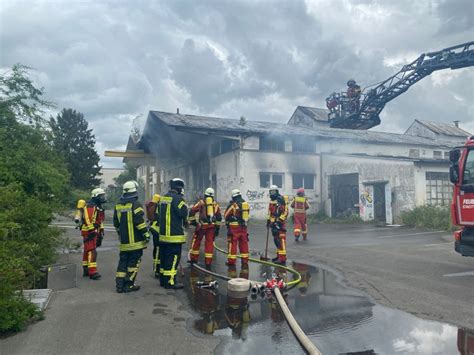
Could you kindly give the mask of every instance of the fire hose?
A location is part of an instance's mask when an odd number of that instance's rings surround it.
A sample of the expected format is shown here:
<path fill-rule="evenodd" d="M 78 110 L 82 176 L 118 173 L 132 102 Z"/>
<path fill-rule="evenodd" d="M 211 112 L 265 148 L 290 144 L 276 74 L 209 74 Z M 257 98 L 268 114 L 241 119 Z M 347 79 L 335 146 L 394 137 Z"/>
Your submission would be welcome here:
<path fill-rule="evenodd" d="M 275 284 L 272 288 L 272 290 L 278 303 L 289 326 L 300 344 L 308 354 L 315 355 L 322 355 L 319 350 L 311 341 L 301 328 L 292 314 L 285 301 L 282 295 L 278 284 Z M 249 261 L 283 269 L 297 276 L 297 278 L 287 283 L 286 286 L 290 289 L 296 286 L 301 280 L 301 276 L 299 272 L 291 268 L 270 262 L 253 258 L 249 258 Z M 201 271 L 225 280 L 232 280 L 228 277 L 205 269 L 195 264 L 191 265 Z M 227 254 L 224 250 L 220 248 L 214 243 L 214 248 L 223 254 Z M 261 282 L 249 281 L 256 287 L 261 287 L 262 283 Z M 239 255 L 237 255 L 238 258 L 243 258 Z"/>

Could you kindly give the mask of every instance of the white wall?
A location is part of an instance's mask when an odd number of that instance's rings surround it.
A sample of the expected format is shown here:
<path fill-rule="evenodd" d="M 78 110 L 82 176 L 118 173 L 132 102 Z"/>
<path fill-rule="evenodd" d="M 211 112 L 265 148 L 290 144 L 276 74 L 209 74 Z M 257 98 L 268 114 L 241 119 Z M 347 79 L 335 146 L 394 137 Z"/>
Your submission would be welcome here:
<path fill-rule="evenodd" d="M 319 156 L 312 154 L 275 152 L 268 152 L 241 150 L 240 171 L 240 188 L 243 194 L 244 198 L 250 202 L 252 217 L 260 219 L 266 218 L 269 199 L 268 192 L 268 188 L 260 188 L 260 172 L 273 173 L 284 173 L 283 188 L 280 193 L 291 197 L 295 195 L 296 190 L 292 188 L 292 173 L 298 173 L 315 174 L 314 190 L 306 189 L 306 194 L 310 200 L 312 208 L 308 213 L 314 213 L 318 210 L 320 202 Z"/>

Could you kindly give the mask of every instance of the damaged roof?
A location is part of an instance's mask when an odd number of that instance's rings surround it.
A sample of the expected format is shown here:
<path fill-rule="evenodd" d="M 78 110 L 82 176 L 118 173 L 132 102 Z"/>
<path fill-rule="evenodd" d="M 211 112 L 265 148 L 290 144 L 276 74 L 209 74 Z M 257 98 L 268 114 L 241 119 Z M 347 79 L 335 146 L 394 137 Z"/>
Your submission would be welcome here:
<path fill-rule="evenodd" d="M 417 122 L 436 134 L 443 135 L 467 138 L 466 137 L 470 136 L 470 133 L 460 128 L 453 124 L 448 124 L 448 123 L 428 121 L 415 119 L 415 122 Z"/>
<path fill-rule="evenodd" d="M 443 145 L 439 142 L 428 138 L 391 133 L 362 130 L 354 130 L 324 127 L 310 128 L 272 122 L 258 121 L 253 121 L 247 120 L 244 125 L 237 119 L 221 118 L 202 116 L 180 114 L 157 111 L 150 111 L 148 119 L 158 119 L 167 125 L 175 128 L 178 130 L 199 133 L 209 133 L 235 135 L 263 135 L 296 136 L 308 136 L 325 139 L 340 139 L 395 144 L 404 144 L 439 147 Z"/>
<path fill-rule="evenodd" d="M 297 106 L 294 113 L 293 113 L 292 117 L 299 112 L 308 117 L 317 121 L 322 121 L 327 123 L 328 119 L 329 110 L 322 108 L 318 108 L 302 106 Z"/>

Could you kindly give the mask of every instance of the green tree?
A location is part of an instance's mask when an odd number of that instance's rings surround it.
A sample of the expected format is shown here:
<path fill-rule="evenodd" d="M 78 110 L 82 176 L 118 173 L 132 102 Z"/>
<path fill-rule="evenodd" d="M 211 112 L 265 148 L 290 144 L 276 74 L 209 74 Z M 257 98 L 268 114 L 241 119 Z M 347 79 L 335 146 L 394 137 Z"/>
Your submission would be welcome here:
<path fill-rule="evenodd" d="M 44 90 L 35 87 L 28 76 L 28 67 L 17 65 L 10 71 L 0 74 L 0 207 L 0 272 L 0 333 L 20 330 L 25 327 L 29 320 L 38 315 L 38 309 L 16 291 L 34 286 L 35 280 L 39 274 L 39 268 L 54 261 L 60 234 L 59 230 L 48 227 L 54 213 L 68 189 L 69 175 L 62 159 L 49 144 L 49 133 L 44 129 L 46 121 L 41 116 L 43 107 L 52 105 L 41 98 Z"/>
<path fill-rule="evenodd" d="M 95 148 L 95 137 L 91 129 L 88 128 L 88 123 L 84 118 L 83 114 L 72 109 L 63 109 L 55 118 L 51 117 L 50 122 L 53 143 L 55 150 L 64 157 L 71 176 L 71 185 L 76 188 L 86 190 L 96 187 L 100 184 L 101 167 L 99 163 L 100 158 Z"/>

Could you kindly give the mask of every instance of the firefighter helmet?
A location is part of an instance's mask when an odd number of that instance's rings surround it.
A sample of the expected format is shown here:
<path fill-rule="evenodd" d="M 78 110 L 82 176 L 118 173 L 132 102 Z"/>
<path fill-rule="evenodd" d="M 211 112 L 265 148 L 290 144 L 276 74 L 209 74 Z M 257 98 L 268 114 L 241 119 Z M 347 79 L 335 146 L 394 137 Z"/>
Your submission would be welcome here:
<path fill-rule="evenodd" d="M 204 194 L 206 195 L 204 196 L 209 196 L 213 197 L 214 195 L 214 189 L 210 187 L 206 189 Z"/>
<path fill-rule="evenodd" d="M 156 203 L 160 202 L 161 196 L 158 194 L 154 194 L 152 198 L 152 202 L 155 203 Z"/>
<path fill-rule="evenodd" d="M 240 196 L 241 194 L 240 190 L 238 189 L 233 189 L 231 192 L 231 196 L 233 197 Z"/>
<path fill-rule="evenodd" d="M 100 195 L 105 194 L 105 191 L 101 188 L 96 188 L 92 190 L 91 195 L 92 198 L 97 197 Z"/>
<path fill-rule="evenodd" d="M 170 189 L 177 191 L 180 194 L 184 194 L 184 188 L 185 184 L 183 180 L 179 178 L 174 178 L 170 180 Z"/>
<path fill-rule="evenodd" d="M 299 195 L 300 196 L 304 196 L 305 192 L 304 188 L 298 188 L 296 192 L 298 196 Z"/>
<path fill-rule="evenodd" d="M 135 181 L 132 180 L 125 182 L 123 186 L 123 193 L 128 193 L 137 192 L 138 183 Z"/>
<path fill-rule="evenodd" d="M 349 81 L 348 79 L 347 86 L 348 86 L 350 87 L 356 84 L 356 81 L 354 79 L 350 79 Z"/>

